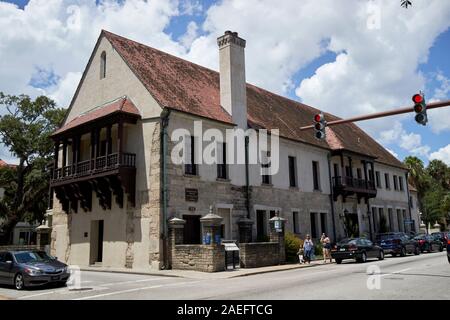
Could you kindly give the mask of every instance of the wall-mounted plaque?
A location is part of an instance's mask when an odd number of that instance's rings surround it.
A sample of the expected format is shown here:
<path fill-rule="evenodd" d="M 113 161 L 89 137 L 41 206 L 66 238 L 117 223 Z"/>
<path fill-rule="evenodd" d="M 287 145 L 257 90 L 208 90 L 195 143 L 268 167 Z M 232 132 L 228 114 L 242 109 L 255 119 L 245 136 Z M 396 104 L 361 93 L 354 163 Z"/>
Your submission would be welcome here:
<path fill-rule="evenodd" d="M 193 202 L 197 202 L 198 200 L 198 189 L 188 188 L 186 188 L 185 191 L 185 201 Z"/>

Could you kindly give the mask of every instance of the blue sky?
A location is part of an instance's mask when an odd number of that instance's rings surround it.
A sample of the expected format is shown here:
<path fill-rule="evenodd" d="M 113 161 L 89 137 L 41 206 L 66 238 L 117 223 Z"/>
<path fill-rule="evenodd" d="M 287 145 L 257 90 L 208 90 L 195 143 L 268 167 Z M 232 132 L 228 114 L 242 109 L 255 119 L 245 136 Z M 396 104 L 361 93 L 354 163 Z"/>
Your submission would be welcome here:
<path fill-rule="evenodd" d="M 343 117 L 364 113 L 385 110 L 411 103 L 410 97 L 418 90 L 424 90 L 427 99 L 449 99 L 450 60 L 447 55 L 450 50 L 450 7 L 447 2 L 415 0 L 409 9 L 403 9 L 392 1 L 380 0 L 329 2 L 328 8 L 307 0 L 301 3 L 287 0 L 275 8 L 264 1 L 248 0 L 205 1 L 189 0 L 181 2 L 156 0 L 138 5 L 126 5 L 126 1 L 65 0 L 53 3 L 37 0 L 25 8 L 27 0 L 8 1 L 17 5 L 19 9 L 10 9 L 15 21 L 0 13 L 0 38 L 7 39 L 3 61 L 11 56 L 10 60 L 17 64 L 14 73 L 7 73 L 9 65 L 0 66 L 0 78 L 10 80 L 0 84 L 0 90 L 12 93 L 47 94 L 63 105 L 68 104 L 101 28 L 107 29 L 212 68 L 217 68 L 215 41 L 217 34 L 228 29 L 244 34 L 247 41 L 246 66 L 248 81 L 281 94 Z M 430 123 L 425 127 L 415 123 L 413 114 L 358 124 L 401 159 L 410 154 L 417 155 L 426 162 L 433 158 L 439 158 L 450 163 L 450 112 L 429 110 Z M 358 28 L 365 20 L 347 13 L 359 10 L 370 17 L 374 4 L 380 13 L 380 29 L 369 31 Z M 0 158 L 14 160 L 5 150 L 0 150 Z M 259 53 L 264 46 L 270 48 L 264 56 Z M 69 26 L 62 32 L 54 25 Z M 12 25 L 21 20 L 16 33 Z M 78 12 L 73 7 L 81 8 L 79 16 L 71 13 Z M 55 49 L 46 51 L 45 46 Z"/>

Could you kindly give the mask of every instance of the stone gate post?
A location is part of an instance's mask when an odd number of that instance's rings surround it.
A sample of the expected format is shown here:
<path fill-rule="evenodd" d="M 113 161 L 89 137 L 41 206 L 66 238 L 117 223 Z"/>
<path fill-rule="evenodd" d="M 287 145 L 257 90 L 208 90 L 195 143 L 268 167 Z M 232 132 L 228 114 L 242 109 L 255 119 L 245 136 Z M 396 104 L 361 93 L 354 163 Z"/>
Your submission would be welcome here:
<path fill-rule="evenodd" d="M 280 217 L 278 212 L 274 217 L 269 220 L 270 230 L 269 236 L 270 242 L 277 242 L 279 245 L 279 263 L 281 264 L 285 263 L 285 224 L 286 220 L 285 219 Z"/>

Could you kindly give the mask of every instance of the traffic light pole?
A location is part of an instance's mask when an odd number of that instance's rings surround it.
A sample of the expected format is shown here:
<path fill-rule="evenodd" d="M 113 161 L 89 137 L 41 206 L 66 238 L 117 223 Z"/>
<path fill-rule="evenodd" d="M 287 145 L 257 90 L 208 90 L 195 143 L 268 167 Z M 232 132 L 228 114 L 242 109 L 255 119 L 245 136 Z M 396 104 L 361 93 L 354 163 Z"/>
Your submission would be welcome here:
<path fill-rule="evenodd" d="M 366 120 L 384 117 L 405 113 L 414 112 L 414 107 L 403 107 L 403 108 L 387 111 L 365 115 L 355 117 L 351 118 L 332 121 L 327 122 L 326 125 L 329 126 L 341 124 Z M 445 100 L 447 101 L 442 101 L 430 103 L 426 105 L 427 110 L 437 108 L 445 107 L 450 106 L 450 100 Z M 300 130 L 305 130 L 314 128 L 314 125 L 309 125 L 300 128 Z"/>

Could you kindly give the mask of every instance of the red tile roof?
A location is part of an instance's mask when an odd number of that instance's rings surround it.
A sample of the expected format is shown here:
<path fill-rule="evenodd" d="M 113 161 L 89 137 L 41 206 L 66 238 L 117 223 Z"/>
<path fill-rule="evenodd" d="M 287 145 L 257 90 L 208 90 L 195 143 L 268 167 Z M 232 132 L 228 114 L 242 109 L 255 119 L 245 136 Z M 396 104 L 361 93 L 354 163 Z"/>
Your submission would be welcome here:
<path fill-rule="evenodd" d="M 162 106 L 216 120 L 231 123 L 231 117 L 220 105 L 219 82 L 219 73 L 204 67 L 106 31 L 102 31 L 102 35 L 106 37 L 139 79 L 158 102 Z M 317 109 L 270 92 L 247 83 L 248 124 L 255 128 L 279 129 L 282 137 L 315 145 L 321 147 L 334 150 L 343 149 L 375 157 L 379 162 L 403 168 L 403 164 L 357 126 L 353 124 L 345 124 L 327 128 L 327 141 L 321 141 L 314 138 L 311 131 L 299 131 L 300 127 L 312 124 L 313 117 L 318 111 Z M 329 121 L 339 118 L 326 112 L 325 117 Z"/>
<path fill-rule="evenodd" d="M 132 114 L 140 117 L 140 112 L 129 98 L 125 97 L 120 98 L 108 103 L 87 111 L 87 112 L 81 114 L 54 132 L 52 135 L 57 135 L 68 130 L 78 126 L 95 120 L 117 112 Z"/>

